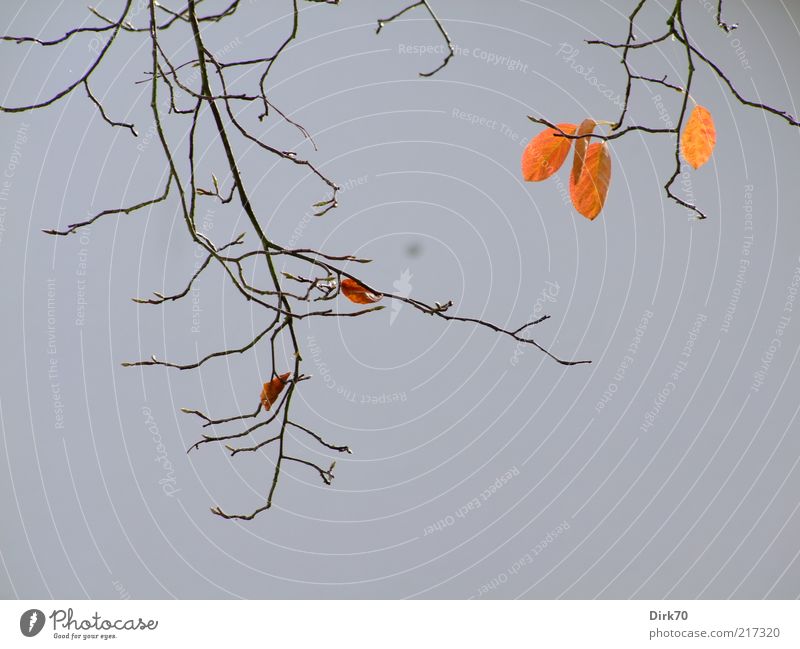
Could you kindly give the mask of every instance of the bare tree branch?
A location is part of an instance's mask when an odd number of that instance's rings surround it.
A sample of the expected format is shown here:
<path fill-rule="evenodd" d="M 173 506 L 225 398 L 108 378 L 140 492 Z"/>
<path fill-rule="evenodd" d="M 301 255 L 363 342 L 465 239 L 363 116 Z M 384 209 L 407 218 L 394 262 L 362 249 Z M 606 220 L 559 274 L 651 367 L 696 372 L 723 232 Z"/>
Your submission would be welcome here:
<path fill-rule="evenodd" d="M 149 0 L 146 27 L 128 22 L 132 0 L 127 0 L 119 19 L 108 18 L 95 8 L 89 10 L 103 25 L 76 28 L 51 41 L 27 36 L 4 36 L 2 41 L 52 47 L 83 33 L 106 39 L 83 74 L 46 101 L 15 107 L 0 107 L 1 112 L 24 112 L 51 105 L 81 85 L 105 123 L 137 133 L 133 124 L 112 119 L 89 82 L 121 31 L 149 39 L 148 70 L 140 83 L 149 83 L 149 102 L 155 135 L 162 151 L 168 180 L 159 196 L 130 206 L 103 210 L 86 220 L 70 224 L 64 229 L 45 230 L 48 234 L 66 236 L 107 216 L 128 215 L 168 200 L 178 208 L 190 239 L 202 249 L 202 261 L 180 291 L 170 294 L 155 292 L 151 298 L 133 298 L 139 304 L 162 305 L 187 297 L 201 275 L 218 269 L 241 298 L 264 314 L 265 327 L 241 346 L 212 351 L 193 362 L 183 364 L 157 359 L 123 363 L 125 367 L 154 365 L 183 370 L 197 369 L 210 360 L 249 352 L 268 335 L 270 344 L 270 377 L 264 388 L 279 379 L 281 398 L 262 397 L 254 411 L 215 418 L 197 409 L 185 408 L 181 411 L 202 419 L 202 428 L 214 427 L 215 434 L 203 434 L 186 452 L 210 443 L 223 443 L 232 456 L 267 449 L 275 458 L 264 502 L 248 514 L 229 514 L 216 506 L 211 512 L 223 518 L 250 520 L 272 506 L 286 462 L 310 468 L 328 485 L 333 481 L 335 462 L 327 468 L 288 451 L 294 441 L 289 432 L 316 440 L 322 452 L 351 453 L 350 446 L 331 443 L 309 427 L 299 424 L 291 414 L 294 392 L 307 377 L 301 371 L 302 355 L 294 324 L 306 318 L 350 318 L 364 316 L 384 308 L 383 304 L 366 305 L 353 311 L 335 306 L 344 278 L 359 282 L 381 299 L 402 301 L 421 313 L 446 320 L 472 324 L 536 348 L 563 366 L 589 362 L 562 360 L 525 333 L 547 319 L 546 315 L 511 329 L 484 319 L 451 313 L 451 300 L 429 303 L 372 289 L 341 266 L 345 264 L 368 264 L 371 260 L 348 254 L 336 255 L 310 248 L 283 247 L 270 238 L 263 227 L 239 167 L 237 146 L 255 144 L 261 151 L 311 172 L 331 193 L 313 206 L 320 217 L 337 207 L 338 186 L 313 161 L 300 158 L 294 151 L 281 149 L 254 132 L 234 107 L 234 102 L 257 102 L 260 106 L 259 121 L 273 114 L 298 130 L 317 149 L 307 129 L 268 99 L 268 83 L 275 64 L 301 32 L 298 0 L 292 0 L 291 28 L 272 53 L 247 59 L 220 60 L 204 45 L 204 28 L 234 15 L 241 7 L 239 0 L 233 0 L 214 13 L 199 15 L 198 8 L 204 0 L 189 0 L 177 10 Z M 229 249 L 244 245 L 244 233 L 219 248 L 197 228 L 198 202 L 210 198 L 224 205 L 238 202 L 257 238 L 253 248 L 236 255 Z M 224 176 L 232 185 L 223 193 L 216 175 L 211 173 L 211 187 L 197 179 L 210 177 L 195 152 L 206 144 L 199 121 L 210 114 L 213 125 L 213 142 L 221 147 L 225 161 Z M 448 52 L 440 66 L 420 76 L 431 76 L 445 67 L 454 56 L 454 48 L 447 31 L 427 0 L 422 0 L 379 22 L 377 31 L 414 8 L 424 8 L 443 38 Z M 159 38 L 166 29 L 189 31 L 192 50 L 186 61 L 173 63 Z M 229 92 L 228 71 L 249 66 L 259 71 L 256 90 L 249 92 Z M 164 121 L 169 114 L 182 117 L 189 131 L 179 147 L 171 142 Z M 285 260 L 310 266 L 311 276 L 277 271 L 276 262 Z M 263 429 L 268 432 L 248 446 L 232 446 L 227 443 L 249 437 Z M 247 426 L 232 433 L 219 428 L 238 423 Z M 338 0 L 308 0 L 320 4 L 338 4 Z M 280 350 L 286 350 L 288 360 L 282 360 Z M 313 305 L 325 301 L 324 309 Z"/>

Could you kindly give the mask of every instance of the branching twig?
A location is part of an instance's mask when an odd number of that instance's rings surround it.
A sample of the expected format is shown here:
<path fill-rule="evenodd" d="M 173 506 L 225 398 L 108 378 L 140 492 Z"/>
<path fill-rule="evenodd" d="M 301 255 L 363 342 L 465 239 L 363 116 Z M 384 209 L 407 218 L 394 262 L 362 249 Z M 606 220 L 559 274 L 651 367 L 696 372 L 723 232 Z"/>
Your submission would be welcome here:
<path fill-rule="evenodd" d="M 430 16 L 445 42 L 448 52 L 441 64 L 429 72 L 420 72 L 418 76 L 425 77 L 431 77 L 444 68 L 454 56 L 455 52 L 453 44 L 447 32 L 436 14 L 431 7 L 428 0 L 420 0 L 409 5 L 392 15 L 386 18 L 380 19 L 377 22 L 376 34 L 379 34 L 385 26 L 403 15 L 407 12 L 419 7 L 424 7 Z"/>
<path fill-rule="evenodd" d="M 153 292 L 157 299 L 132 298 L 132 301 L 142 304 L 160 304 L 167 301 L 176 301 L 186 296 L 192 288 L 194 282 L 205 269 L 213 259 L 213 255 L 209 254 L 200 266 L 192 276 L 184 290 L 178 293 L 172 295 L 166 296 L 158 292 Z M 219 253 L 232 246 L 241 244 L 245 236 L 243 232 L 233 241 L 220 248 Z"/>
<path fill-rule="evenodd" d="M 177 364 L 165 361 L 159 360 L 153 355 L 149 360 L 132 362 L 123 362 L 121 366 L 126 367 L 146 366 L 157 365 L 174 368 L 181 370 L 189 370 L 198 368 L 211 359 L 227 356 L 234 354 L 241 354 L 253 348 L 275 325 L 277 318 L 270 325 L 259 333 L 250 341 L 241 347 L 223 350 L 210 353 L 194 363 L 184 364 Z"/>
<path fill-rule="evenodd" d="M 287 423 L 305 432 L 314 438 L 322 445 L 332 450 L 340 452 L 345 452 L 349 454 L 353 454 L 349 446 L 339 445 L 335 445 L 325 441 L 322 437 L 305 427 L 290 421 L 287 422 Z"/>
<path fill-rule="evenodd" d="M 67 226 L 66 230 L 47 229 L 43 230 L 44 233 L 54 235 L 64 236 L 73 233 L 82 228 L 90 225 L 104 216 L 115 214 L 129 214 L 149 206 L 162 202 L 168 197 L 172 181 L 172 176 L 170 176 L 167 181 L 164 191 L 161 195 L 153 199 L 142 202 L 129 207 L 104 210 L 85 221 L 72 224 Z"/>
<path fill-rule="evenodd" d="M 105 121 L 110 125 L 114 127 L 123 127 L 129 129 L 134 137 L 139 136 L 133 124 L 124 122 L 118 122 L 110 119 L 107 115 L 102 104 L 92 93 L 87 79 L 84 79 L 83 83 L 88 97 L 98 109 L 104 121 Z"/>
<path fill-rule="evenodd" d="M 77 87 L 86 82 L 97 68 L 114 42 L 129 11 L 133 0 L 126 0 L 122 13 L 119 19 L 112 24 L 110 30 L 111 34 L 108 40 L 102 48 L 95 59 L 81 77 L 48 99 L 37 103 L 27 105 L 12 107 L 8 107 L 0 106 L 0 112 L 15 113 L 28 111 L 42 108 L 51 105 L 69 94 Z M 16 36 L 11 39 L 19 41 Z"/>
<path fill-rule="evenodd" d="M 717 24 L 724 32 L 729 33 L 734 30 L 738 28 L 738 24 L 734 23 L 725 23 L 722 19 L 723 0 L 718 0 L 717 3 L 716 18 Z"/>

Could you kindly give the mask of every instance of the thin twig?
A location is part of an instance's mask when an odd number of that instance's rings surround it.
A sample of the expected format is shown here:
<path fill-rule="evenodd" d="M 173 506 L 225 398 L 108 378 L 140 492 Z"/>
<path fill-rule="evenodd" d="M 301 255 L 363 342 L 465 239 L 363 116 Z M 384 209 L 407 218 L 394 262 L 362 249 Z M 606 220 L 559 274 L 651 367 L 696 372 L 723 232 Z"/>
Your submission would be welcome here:
<path fill-rule="evenodd" d="M 431 77 L 444 68 L 454 56 L 455 52 L 452 40 L 442 24 L 439 18 L 430 5 L 428 0 L 420 0 L 409 5 L 392 15 L 386 18 L 380 19 L 377 22 L 376 34 L 379 34 L 385 26 L 403 15 L 407 12 L 419 7 L 424 7 L 430 16 L 445 42 L 448 52 L 440 65 L 429 72 L 420 72 L 418 76 L 425 77 Z"/>

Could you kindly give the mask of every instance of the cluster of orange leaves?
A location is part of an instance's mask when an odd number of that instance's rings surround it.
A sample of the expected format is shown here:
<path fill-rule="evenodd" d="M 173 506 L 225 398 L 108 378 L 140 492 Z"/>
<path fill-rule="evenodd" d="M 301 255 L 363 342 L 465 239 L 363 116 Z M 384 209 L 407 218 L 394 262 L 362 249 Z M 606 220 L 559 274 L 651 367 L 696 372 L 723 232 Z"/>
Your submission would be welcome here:
<path fill-rule="evenodd" d="M 575 140 L 575 149 L 569 183 L 570 196 L 575 209 L 586 218 L 594 220 L 601 211 L 605 203 L 611 179 L 611 159 L 606 141 L 589 143 L 597 124 L 593 119 L 586 119 L 579 125 L 568 123 L 557 124 L 558 129 L 548 128 L 532 138 L 524 150 L 521 161 L 522 175 L 525 181 L 541 181 L 551 177 L 563 164 Z M 695 169 L 706 163 L 711 156 L 716 142 L 716 132 L 710 112 L 702 106 L 696 105 L 686 123 L 680 139 L 681 152 L 685 160 Z"/>

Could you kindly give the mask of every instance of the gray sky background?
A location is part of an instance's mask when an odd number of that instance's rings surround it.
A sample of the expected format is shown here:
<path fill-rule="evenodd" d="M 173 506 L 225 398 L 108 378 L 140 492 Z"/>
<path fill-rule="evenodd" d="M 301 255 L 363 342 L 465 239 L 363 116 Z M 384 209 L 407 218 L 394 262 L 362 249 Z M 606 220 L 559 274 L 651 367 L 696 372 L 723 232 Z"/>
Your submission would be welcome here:
<path fill-rule="evenodd" d="M 319 219 L 307 215 L 326 188 L 304 171 L 236 141 L 242 171 L 264 226 L 275 241 L 374 258 L 362 277 L 387 291 L 398 287 L 425 301 L 454 299 L 455 312 L 517 326 L 534 314 L 553 316 L 534 330 L 537 340 L 562 357 L 592 359 L 593 365 L 563 368 L 535 351 L 466 324 L 439 322 L 404 307 L 353 320 L 305 320 L 297 329 L 312 380 L 300 384 L 294 417 L 355 452 L 338 460 L 335 483 L 328 488 L 301 466 L 286 469 L 272 510 L 247 523 L 227 522 L 209 513 L 211 505 L 246 513 L 261 504 L 271 479 L 271 453 L 236 456 L 212 445 L 185 454 L 202 430 L 181 406 L 225 416 L 252 409 L 270 368 L 268 349 L 207 364 L 200 372 L 119 366 L 152 354 L 178 362 L 248 340 L 262 325 L 261 314 L 240 303 L 217 270 L 203 276 L 193 300 L 160 307 L 134 305 L 129 298 L 182 289 L 198 262 L 174 200 L 131 216 L 101 220 L 82 236 L 54 239 L 39 231 L 159 194 L 166 167 L 151 128 L 147 84 L 137 84 L 150 63 L 147 37 L 123 35 L 91 84 L 112 117 L 136 123 L 140 137 L 104 124 L 81 91 L 36 114 L 3 115 L 0 125 L 0 265 L 5 316 L 0 320 L 1 554 L 0 595 L 9 598 L 407 598 L 796 598 L 800 581 L 799 306 L 791 301 L 799 285 L 800 129 L 737 103 L 709 70 L 700 66 L 693 96 L 714 114 L 719 141 L 712 161 L 675 185 L 679 194 L 702 205 L 710 219 L 696 223 L 662 193 L 675 161 L 669 137 L 631 135 L 611 143 L 613 178 L 606 208 L 594 223 L 578 216 L 564 200 L 566 169 L 545 183 L 525 184 L 518 173 L 522 147 L 539 129 L 525 119 L 531 113 L 558 121 L 615 120 L 624 74 L 614 51 L 586 46 L 584 38 L 624 39 L 631 2 L 434 1 L 459 53 L 431 80 L 416 76 L 438 65 L 442 55 L 413 53 L 443 41 L 419 9 L 375 36 L 375 22 L 405 5 L 348 1 L 338 6 L 304 5 L 300 34 L 273 70 L 271 100 L 312 132 L 319 151 L 274 117 L 259 125 L 251 108 L 241 115 L 265 140 L 308 156 L 344 188 L 340 208 Z M 745 95 L 798 114 L 800 6 L 795 2 L 725 3 L 727 19 L 741 26 L 728 36 L 716 27 L 710 2 L 685 2 L 691 35 Z M 60 49 L 2 43 L 2 104 L 17 105 L 46 97 L 79 75 L 93 56 L 88 36 Z M 288 3 L 244 3 L 235 17 L 207 30 L 207 43 L 225 59 L 270 53 L 289 27 Z M 28 0 L 4 15 L 2 33 L 54 36 L 90 18 L 82 6 Z M 630 117 L 641 124 L 677 118 L 679 95 L 637 84 Z M 204 201 L 200 207 L 204 232 L 220 244 L 248 227 L 239 206 Z M 636 71 L 677 81 L 685 70 L 679 46 L 635 56 Z M 200 131 L 200 176 L 230 183 L 207 115 Z M 661 34 L 666 8 L 654 0 L 643 15 L 643 34 Z M 191 57 L 187 28 L 178 28 L 167 43 L 177 62 Z M 323 463 L 328 456 L 295 434 L 289 448 Z M 185 136 L 185 120 L 168 118 L 174 142 Z M 120 2 L 102 2 L 103 11 L 116 16 Z"/>

